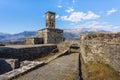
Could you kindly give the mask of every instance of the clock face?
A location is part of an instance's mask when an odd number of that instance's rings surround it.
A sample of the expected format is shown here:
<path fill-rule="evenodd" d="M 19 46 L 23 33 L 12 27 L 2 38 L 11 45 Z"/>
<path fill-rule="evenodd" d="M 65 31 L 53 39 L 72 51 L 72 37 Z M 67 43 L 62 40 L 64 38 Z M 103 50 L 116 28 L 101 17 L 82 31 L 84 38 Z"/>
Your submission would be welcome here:
<path fill-rule="evenodd" d="M 54 16 L 52 14 L 50 18 L 53 19 L 54 19 Z"/>

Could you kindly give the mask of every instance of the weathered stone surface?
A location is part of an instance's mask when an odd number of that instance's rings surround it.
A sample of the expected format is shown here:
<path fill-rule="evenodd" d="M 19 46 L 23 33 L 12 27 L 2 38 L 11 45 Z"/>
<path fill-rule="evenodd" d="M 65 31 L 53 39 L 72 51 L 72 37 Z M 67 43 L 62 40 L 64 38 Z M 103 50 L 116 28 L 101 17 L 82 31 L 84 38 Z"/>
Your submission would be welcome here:
<path fill-rule="evenodd" d="M 51 62 L 46 65 L 35 70 L 28 73 L 23 76 L 20 77 L 14 80 L 79 80 L 79 53 L 73 53 L 75 54 L 71 54 L 60 57 Z"/>
<path fill-rule="evenodd" d="M 45 45 L 15 45 L 17 46 L 13 45 L 15 46 L 10 46 L 0 47 L 0 57 L 3 58 L 13 58 L 23 60 L 30 60 L 35 59 L 50 53 L 52 50 L 57 48 L 57 46 L 53 44 L 45 44 L 47 45 L 43 44 Z"/>
<path fill-rule="evenodd" d="M 108 43 L 114 43 L 119 44 L 120 42 L 120 32 L 116 33 L 102 33 L 88 34 L 82 34 L 80 37 L 80 39 L 84 41 L 85 40 L 90 40 L 97 41 L 95 40 Z"/>
<path fill-rule="evenodd" d="M 26 38 L 25 40 L 25 44 L 28 45 L 32 45 L 39 44 L 43 44 L 43 38 Z"/>
<path fill-rule="evenodd" d="M 1 59 L 0 57 L 0 75 L 4 73 L 8 72 L 14 69 L 16 69 L 20 67 L 20 63 L 18 59 Z"/>
<path fill-rule="evenodd" d="M 63 42 L 64 41 L 63 30 L 59 29 L 55 29 L 47 28 L 46 29 L 40 30 L 38 32 L 38 36 L 39 38 L 43 38 L 45 44 L 58 43 Z"/>
<path fill-rule="evenodd" d="M 51 44 L 55 43 L 59 43 L 64 41 L 63 30 L 61 29 L 56 29 L 55 26 L 55 13 L 53 12 L 47 12 L 46 15 L 46 28 L 38 31 L 38 36 L 39 38 L 43 38 L 45 44 L 50 44 L 53 43 Z"/>
<path fill-rule="evenodd" d="M 32 61 L 26 66 L 24 66 L 18 69 L 13 70 L 9 72 L 2 75 L 0 75 L 0 80 L 10 80 L 17 76 L 27 72 L 35 68 L 36 67 L 38 67 L 44 64 L 44 62 L 36 62 Z"/>
<path fill-rule="evenodd" d="M 43 66 L 46 64 L 47 64 L 57 58 L 63 55 L 64 55 L 68 54 L 69 50 L 69 47 L 67 50 L 63 51 L 63 52 L 53 56 L 47 60 L 45 61 L 40 62 L 34 61 L 23 61 L 22 66 L 22 67 L 9 72 L 4 74 L 0 75 L 0 80 L 7 80 L 5 79 L 10 80 L 16 77 L 31 71 L 38 67 Z M 79 75 L 79 71 L 78 69 L 76 76 L 77 79 L 79 77 L 78 73 Z"/>
<path fill-rule="evenodd" d="M 55 13 L 50 11 L 49 11 L 45 13 L 46 17 L 46 28 L 55 28 Z"/>
<path fill-rule="evenodd" d="M 97 62 L 104 63 L 108 64 L 117 71 L 119 71 L 120 73 L 120 45 L 119 40 L 120 42 L 120 37 L 119 33 L 112 34 L 108 33 L 110 34 L 95 34 L 89 35 L 91 34 L 87 35 L 81 35 L 81 48 L 80 46 L 81 50 L 81 54 L 85 62 L 92 61 Z"/>

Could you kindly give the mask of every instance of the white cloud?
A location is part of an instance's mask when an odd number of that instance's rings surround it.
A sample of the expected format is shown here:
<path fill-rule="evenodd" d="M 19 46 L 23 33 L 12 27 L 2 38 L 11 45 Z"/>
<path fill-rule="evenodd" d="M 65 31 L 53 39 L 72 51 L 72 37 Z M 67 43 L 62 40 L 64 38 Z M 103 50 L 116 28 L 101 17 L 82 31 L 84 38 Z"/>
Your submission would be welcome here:
<path fill-rule="evenodd" d="M 97 30 L 95 31 L 99 30 L 102 30 L 114 32 L 120 32 L 120 25 L 113 25 L 109 23 L 105 22 L 91 21 L 84 23 L 73 27 L 76 28 L 80 29 L 85 28 L 89 28 L 92 32 L 92 30 L 94 31 Z"/>
<path fill-rule="evenodd" d="M 93 31 L 98 30 L 102 29 L 101 28 L 101 26 L 100 24 L 99 26 L 100 22 L 94 21 L 88 21 L 90 22 L 86 22 L 82 24 L 74 26 L 74 28 L 79 29 L 86 29 L 84 30 L 88 29 L 92 31 L 93 29 Z"/>
<path fill-rule="evenodd" d="M 107 15 L 111 15 L 113 13 L 117 12 L 117 9 L 112 8 L 111 10 L 107 11 Z"/>
<path fill-rule="evenodd" d="M 59 15 L 56 15 L 56 19 L 59 18 Z"/>
<path fill-rule="evenodd" d="M 80 12 L 73 12 L 68 16 L 61 16 L 61 19 L 67 21 L 75 22 L 79 22 L 83 20 L 87 20 L 96 19 L 100 17 L 100 16 L 96 14 L 91 11 L 88 11 L 88 13 Z"/>
<path fill-rule="evenodd" d="M 73 12 L 75 10 L 72 8 L 70 8 L 65 11 L 68 13 Z"/>
<path fill-rule="evenodd" d="M 60 5 L 56 6 L 59 8 L 62 8 L 62 6 Z"/>

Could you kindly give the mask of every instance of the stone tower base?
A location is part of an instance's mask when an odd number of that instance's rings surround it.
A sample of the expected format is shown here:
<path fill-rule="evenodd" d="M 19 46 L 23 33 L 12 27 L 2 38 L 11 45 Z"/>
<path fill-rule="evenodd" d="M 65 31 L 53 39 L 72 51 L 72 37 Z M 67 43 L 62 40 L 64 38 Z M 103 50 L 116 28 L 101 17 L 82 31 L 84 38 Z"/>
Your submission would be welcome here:
<path fill-rule="evenodd" d="M 59 43 L 64 41 L 63 30 L 59 29 L 46 28 L 46 29 L 39 30 L 38 32 L 38 36 L 39 38 L 43 38 L 45 44 L 52 44 Z"/>

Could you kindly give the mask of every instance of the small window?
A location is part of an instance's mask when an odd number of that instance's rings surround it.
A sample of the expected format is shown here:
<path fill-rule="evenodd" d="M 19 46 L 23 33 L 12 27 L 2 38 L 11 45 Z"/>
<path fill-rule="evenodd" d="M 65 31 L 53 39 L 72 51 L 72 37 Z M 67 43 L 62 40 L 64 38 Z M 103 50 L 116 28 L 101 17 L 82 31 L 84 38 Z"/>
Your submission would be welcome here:
<path fill-rule="evenodd" d="M 52 22 L 52 26 L 55 26 L 53 24 Z"/>
<path fill-rule="evenodd" d="M 48 23 L 46 23 L 46 26 L 48 26 Z"/>

